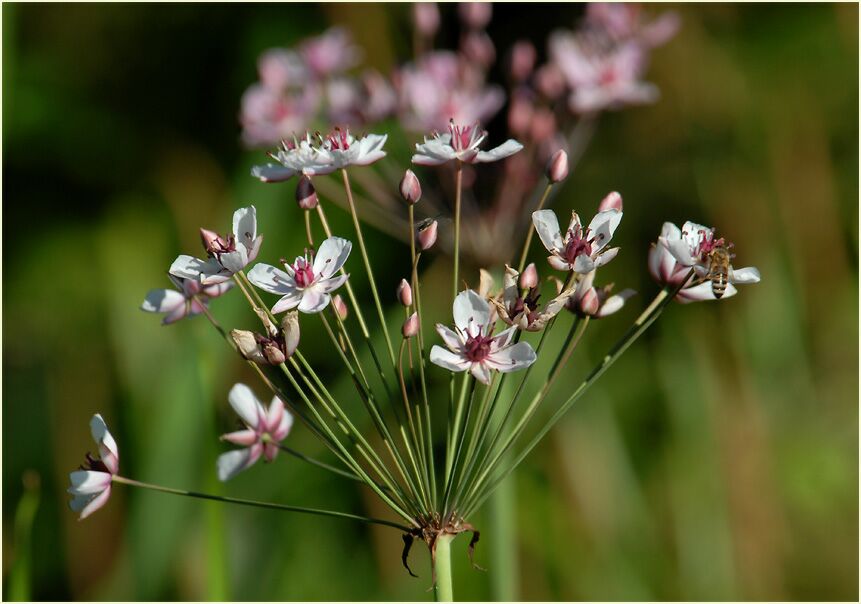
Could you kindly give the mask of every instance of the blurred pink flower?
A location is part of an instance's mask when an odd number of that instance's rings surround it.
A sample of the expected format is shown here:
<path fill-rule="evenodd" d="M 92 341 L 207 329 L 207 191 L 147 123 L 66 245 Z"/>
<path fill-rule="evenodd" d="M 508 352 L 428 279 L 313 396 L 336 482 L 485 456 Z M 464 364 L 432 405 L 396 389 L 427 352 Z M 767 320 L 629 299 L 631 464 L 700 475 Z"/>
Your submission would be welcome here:
<path fill-rule="evenodd" d="M 156 289 L 150 290 L 141 306 L 141 310 L 148 312 L 161 313 L 166 315 L 162 321 L 163 325 L 171 324 L 187 316 L 193 316 L 203 312 L 210 299 L 223 295 L 234 285 L 232 281 L 227 281 L 206 286 L 201 284 L 197 279 L 182 278 L 169 274 L 168 276 L 175 285 L 176 289 Z"/>
<path fill-rule="evenodd" d="M 71 485 L 67 490 L 74 498 L 68 503 L 73 511 L 80 514 L 79 519 L 84 519 L 105 505 L 110 496 L 113 476 L 117 474 L 119 469 L 119 457 L 118 448 L 101 415 L 95 414 L 90 422 L 91 434 L 98 447 L 99 453 L 99 459 L 94 458 L 88 453 L 86 457 L 86 463 L 77 471 L 70 472 L 70 481 Z"/>
<path fill-rule="evenodd" d="M 635 3 L 599 3 L 587 4 L 585 21 L 587 26 L 598 29 L 614 40 L 619 41 L 634 39 L 648 47 L 655 47 L 664 44 L 678 32 L 680 21 L 678 14 L 672 11 L 666 11 L 647 23 L 643 19 L 643 12 L 640 5 Z"/>
<path fill-rule="evenodd" d="M 246 448 L 231 451 L 221 454 L 217 460 L 218 478 L 222 481 L 227 481 L 242 471 L 252 466 L 262 455 L 267 462 L 274 461 L 279 451 L 279 444 L 288 435 L 293 422 L 292 415 L 285 409 L 284 404 L 278 397 L 274 397 L 267 411 L 248 386 L 241 384 L 235 384 L 228 394 L 229 404 L 240 417 L 245 425 L 245 429 L 222 435 L 221 439 Z"/>
<path fill-rule="evenodd" d="M 347 275 L 334 276 L 341 268 L 349 256 L 352 245 L 348 240 L 337 237 L 331 237 L 322 242 L 312 263 L 307 256 L 297 257 L 293 265 L 284 263 L 286 272 L 267 264 L 256 264 L 248 274 L 248 281 L 267 292 L 283 296 L 271 309 L 274 315 L 295 308 L 304 313 L 316 313 L 322 311 L 331 301 L 330 293 L 342 285 L 347 279 Z"/>
<path fill-rule="evenodd" d="M 339 27 L 333 27 L 318 36 L 305 40 L 298 49 L 308 68 L 318 76 L 323 78 L 341 73 L 357 65 L 362 59 L 362 49 L 353 44 L 352 37 L 346 29 Z"/>
<path fill-rule="evenodd" d="M 521 150 L 524 146 L 511 138 L 490 151 L 480 151 L 479 146 L 487 136 L 487 131 L 483 130 L 477 122 L 472 126 L 458 126 L 452 121 L 449 125 L 449 132 L 435 135 L 429 139 L 425 136 L 424 143 L 416 144 L 416 152 L 413 156 L 411 162 L 422 165 L 440 165 L 452 160 L 456 160 L 466 163 L 483 163 L 497 161 L 508 157 Z"/>

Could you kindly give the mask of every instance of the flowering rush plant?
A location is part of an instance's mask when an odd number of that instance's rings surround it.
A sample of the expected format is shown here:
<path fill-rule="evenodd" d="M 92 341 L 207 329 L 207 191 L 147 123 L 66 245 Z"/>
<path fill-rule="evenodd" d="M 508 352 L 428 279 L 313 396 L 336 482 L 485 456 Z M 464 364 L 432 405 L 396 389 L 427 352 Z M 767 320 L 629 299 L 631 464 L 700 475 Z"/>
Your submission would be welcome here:
<path fill-rule="evenodd" d="M 153 289 L 145 297 L 141 310 L 165 314 L 164 325 L 202 313 L 259 379 L 257 386 L 235 384 L 225 396 L 238 417 L 238 429 L 222 435 L 226 450 L 217 460 L 216 474 L 224 482 L 261 461 L 272 463 L 282 453 L 363 484 L 390 508 L 390 518 L 372 518 L 351 512 L 223 497 L 136 481 L 121 474 L 119 447 L 100 414 L 89 423 L 99 451 L 70 476 L 71 508 L 85 518 L 107 503 L 115 483 L 180 495 L 384 525 L 403 532 L 403 566 L 416 539 L 430 548 L 436 598 L 452 600 L 451 543 L 461 532 L 470 534 L 467 550 L 471 558 L 480 533 L 471 521 L 483 503 L 547 433 L 672 302 L 724 301 L 737 293 L 736 285 L 760 281 L 756 268 L 734 268 L 732 246 L 713 229 L 693 222 L 665 223 L 643 262 L 661 289 L 573 391 L 553 390 L 562 371 L 579 371 L 567 363 L 593 321 L 618 313 L 635 292 L 596 286 L 597 274 L 620 253 L 616 236 L 623 219 L 623 196 L 610 191 L 591 212 L 565 212 L 548 208 L 584 144 L 583 129 L 603 111 L 656 99 L 656 89 L 640 81 L 649 49 L 666 40 L 676 28 L 672 15 L 648 22 L 629 5 L 592 5 L 578 32 L 556 31 L 549 43 L 551 63 L 535 69 L 535 49 L 526 41 L 512 48 L 509 123 L 514 136 L 493 147 L 480 123 L 502 107 L 506 94 L 483 79 L 496 51 L 483 30 L 491 16 L 489 5 L 471 4 L 458 8 L 465 32 L 458 54 L 429 48 L 440 19 L 435 5 L 414 6 L 416 59 L 387 79 L 365 73 L 362 86 L 345 74 L 359 56 L 344 30 L 331 31 L 292 50 L 270 50 L 260 60 L 261 81 L 243 99 L 242 119 L 247 143 L 278 142 L 267 163 L 254 167 L 252 176 L 266 183 L 295 183 L 297 219 L 304 220 L 306 239 L 287 250 L 266 250 L 254 206 L 236 209 L 227 235 L 201 228 L 202 257 L 179 255 L 167 271 L 176 289 Z M 376 275 L 364 238 L 363 222 L 388 203 L 388 196 L 400 197 L 387 228 L 400 228 L 410 250 L 403 275 Z M 301 331 L 308 322 L 321 322 L 332 351 L 352 380 L 354 392 L 348 400 L 338 398 L 303 352 Z M 404 130 L 427 129 L 415 143 L 410 170 L 390 159 L 386 134 L 354 134 L 347 124 L 360 125 L 396 113 Z M 261 326 L 255 331 L 223 328 L 209 306 L 214 297 L 241 294 Z M 444 248 L 450 253 L 451 290 L 423 289 L 422 276 L 428 261 Z M 283 445 L 293 429 L 309 429 L 331 452 L 333 463 L 315 459 Z M 504 186 L 492 204 L 477 204 L 476 177 L 502 167 Z M 330 202 L 345 206 L 353 222 L 350 232 L 334 233 L 326 216 Z M 429 294 L 451 305 L 451 316 L 428 316 L 422 299 Z M 337 122 L 325 135 L 302 129 L 320 117 Z M 397 330 L 383 308 L 386 299 L 403 307 Z M 452 211 L 450 224 L 427 218 L 445 201 Z M 352 288 L 351 274 L 364 271 L 371 294 Z M 494 237 L 492 265 L 477 251 L 487 236 Z M 434 202 L 426 201 L 421 181 L 433 184 Z M 503 268 L 500 285 L 483 266 Z M 500 245 L 516 233 L 523 233 L 519 245 Z M 354 193 L 353 179 L 363 184 L 363 196 Z M 567 334 L 551 346 L 549 333 Z M 531 254 L 547 264 L 528 263 Z M 403 210 L 403 224 L 393 216 Z"/>

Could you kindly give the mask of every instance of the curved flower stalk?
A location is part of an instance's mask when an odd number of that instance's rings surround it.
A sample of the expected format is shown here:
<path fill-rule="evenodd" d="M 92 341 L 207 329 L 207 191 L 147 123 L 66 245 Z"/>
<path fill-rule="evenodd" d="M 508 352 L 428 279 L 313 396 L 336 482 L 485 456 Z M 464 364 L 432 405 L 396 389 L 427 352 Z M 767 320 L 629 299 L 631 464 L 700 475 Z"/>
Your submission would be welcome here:
<path fill-rule="evenodd" d="M 465 290 L 456 297 L 453 307 L 455 331 L 441 324 L 437 324 L 436 329 L 448 349 L 435 345 L 430 351 L 430 361 L 453 372 L 469 371 L 477 380 L 485 384 L 489 384 L 492 371 L 506 372 L 517 371 L 529 367 L 536 359 L 535 352 L 527 342 L 512 343 L 516 328 L 512 327 L 495 336 L 492 335 L 493 329 L 490 306 L 486 300 L 473 290 Z"/>
<path fill-rule="evenodd" d="M 283 401 L 275 396 L 266 410 L 248 386 L 236 383 L 229 392 L 228 399 L 231 406 L 244 423 L 245 429 L 222 435 L 221 439 L 244 448 L 227 452 L 220 455 L 216 463 L 219 480 L 226 481 L 255 464 L 262 455 L 267 462 L 272 462 L 278 455 L 280 442 L 287 438 L 293 423 L 293 417 L 285 408 Z"/>
<path fill-rule="evenodd" d="M 163 325 L 171 324 L 188 316 L 193 316 L 205 312 L 209 299 L 221 296 L 233 287 L 233 282 L 227 281 L 205 286 L 198 281 L 188 278 L 183 278 L 168 274 L 168 278 L 172 281 L 176 289 L 153 289 L 148 292 L 140 309 L 149 312 L 166 314 L 162 321 Z"/>
<path fill-rule="evenodd" d="M 577 212 L 572 212 L 572 219 L 563 237 L 555 213 L 551 210 L 540 210 L 532 214 L 534 226 L 544 246 L 551 254 L 547 260 L 555 270 L 572 271 L 581 274 L 586 274 L 607 263 L 617 255 L 619 248 L 606 248 L 622 218 L 622 212 L 615 209 L 608 209 L 597 214 L 584 231 Z"/>
<path fill-rule="evenodd" d="M 416 152 L 413 156 L 411 161 L 417 164 L 430 166 L 443 164 L 453 160 L 457 160 L 464 163 L 484 163 L 497 161 L 513 155 L 522 149 L 523 145 L 513 139 L 509 139 L 499 146 L 488 151 L 483 151 L 478 148 L 487 136 L 487 131 L 481 129 L 478 122 L 471 126 L 458 126 L 451 120 L 448 133 L 437 133 L 429 139 L 425 137 L 424 143 L 416 144 Z"/>
<path fill-rule="evenodd" d="M 92 436 L 98 447 L 99 458 L 94 458 L 88 452 L 85 463 L 80 470 L 70 472 L 71 487 L 66 491 L 74 496 L 69 503 L 71 509 L 75 512 L 80 514 L 79 519 L 83 520 L 106 504 L 110 496 L 113 479 L 119 470 L 119 453 L 117 445 L 101 415 L 95 414 L 89 423 Z"/>
<path fill-rule="evenodd" d="M 186 255 L 180 255 L 173 262 L 169 271 L 171 275 L 200 282 L 204 285 L 223 283 L 231 279 L 234 274 L 242 270 L 257 257 L 263 238 L 257 235 L 256 210 L 254 206 L 237 209 L 233 216 L 233 233 L 226 236 L 221 236 L 212 231 L 201 229 L 201 238 L 208 257 L 207 261 Z"/>
<path fill-rule="evenodd" d="M 649 269 L 652 276 L 658 283 L 671 286 L 685 285 L 677 293 L 677 301 L 684 303 L 719 299 L 714 292 L 712 284 L 708 279 L 710 254 L 717 246 L 730 248 L 732 244 L 725 244 L 724 239 L 714 239 L 714 229 L 689 221 L 680 230 L 675 224 L 668 222 L 664 223 L 658 242 L 652 245 L 649 252 Z M 738 292 L 733 284 L 745 284 L 760 282 L 760 272 L 754 267 L 735 269 L 729 264 L 727 274 L 728 282 L 721 298 L 733 297 Z M 697 276 L 690 276 L 691 267 L 695 270 Z"/>
<path fill-rule="evenodd" d="M 490 302 L 496 307 L 500 319 L 507 324 L 526 331 L 541 331 L 548 323 L 554 317 L 565 308 L 569 300 L 575 293 L 572 287 L 564 291 L 560 290 L 557 296 L 549 301 L 544 308 L 540 308 L 540 293 L 536 284 L 523 289 L 524 293 L 519 285 L 521 275 L 514 269 L 506 265 L 503 281 L 503 291 L 501 296 L 491 298 Z"/>
<path fill-rule="evenodd" d="M 265 291 L 283 296 L 271 309 L 273 315 L 296 308 L 303 313 L 316 313 L 322 311 L 331 301 L 330 293 L 345 283 L 349 276 L 345 275 L 334 276 L 346 262 L 353 245 L 348 240 L 336 237 L 324 240 L 313 259 L 309 259 L 309 255 L 297 257 L 293 264 L 284 263 L 284 271 L 267 264 L 256 264 L 248 274 L 248 281 Z"/>

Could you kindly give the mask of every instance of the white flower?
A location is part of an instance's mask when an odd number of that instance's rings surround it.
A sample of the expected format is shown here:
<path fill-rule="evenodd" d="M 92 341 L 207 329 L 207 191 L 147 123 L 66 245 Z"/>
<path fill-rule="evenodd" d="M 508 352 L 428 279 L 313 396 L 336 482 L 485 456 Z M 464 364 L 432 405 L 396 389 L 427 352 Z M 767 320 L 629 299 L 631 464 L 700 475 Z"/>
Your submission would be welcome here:
<path fill-rule="evenodd" d="M 322 242 L 312 263 L 307 257 L 297 257 L 293 265 L 284 263 L 286 272 L 266 264 L 256 264 L 248 274 L 249 281 L 265 291 L 283 296 L 272 308 L 273 314 L 296 308 L 303 313 L 316 313 L 324 309 L 330 302 L 330 293 L 342 285 L 347 279 L 348 275 L 332 276 L 342 267 L 350 253 L 352 245 L 348 240 L 337 237 L 332 237 Z"/>
<path fill-rule="evenodd" d="M 267 411 L 248 386 L 236 383 L 229 392 L 228 399 L 231 406 L 244 422 L 246 429 L 224 434 L 221 439 L 246 448 L 230 451 L 219 456 L 217 463 L 218 478 L 222 481 L 226 481 L 253 465 L 262 455 L 269 463 L 275 459 L 279 450 L 279 443 L 285 439 L 291 429 L 293 421 L 292 415 L 285 409 L 284 404 L 278 397 L 274 397 Z"/>
<path fill-rule="evenodd" d="M 622 218 L 622 212 L 615 209 L 610 209 L 598 213 L 584 231 L 576 212 L 572 212 L 572 219 L 563 238 L 557 218 L 552 210 L 541 210 L 533 213 L 533 223 L 544 246 L 552 255 L 547 259 L 554 269 L 569 271 L 585 274 L 607 263 L 617 255 L 619 248 L 606 248 Z"/>
<path fill-rule="evenodd" d="M 169 274 L 168 276 L 174 284 L 177 289 L 156 289 L 150 290 L 141 306 L 141 310 L 148 312 L 162 313 L 166 315 L 162 321 L 163 325 L 171 324 L 187 316 L 192 316 L 202 313 L 208 303 L 208 300 L 222 295 L 232 288 L 234 282 L 228 281 L 205 286 L 196 280 L 180 278 Z"/>
<path fill-rule="evenodd" d="M 503 159 L 516 153 L 523 148 L 522 144 L 512 139 L 507 140 L 501 145 L 489 151 L 482 151 L 478 148 L 487 135 L 487 131 L 482 130 L 477 122 L 472 126 L 458 126 L 452 121 L 449 126 L 449 133 L 437 133 L 429 140 L 426 136 L 424 144 L 416 144 L 417 153 L 413 155 L 411 162 L 422 165 L 440 165 L 452 160 L 456 160 L 466 163 L 480 163 L 491 162 Z"/>
<path fill-rule="evenodd" d="M 252 167 L 251 175 L 267 183 L 286 181 L 298 174 L 309 176 L 329 174 L 335 170 L 332 156 L 327 150 L 313 144 L 310 134 L 306 134 L 304 138 L 291 141 L 282 141 L 280 149 L 268 155 L 279 163 Z"/>
<path fill-rule="evenodd" d="M 227 281 L 237 272 L 243 269 L 257 257 L 263 238 L 257 234 L 256 208 L 252 206 L 236 210 L 233 215 L 233 233 L 225 238 L 212 231 L 201 229 L 201 237 L 209 257 L 206 261 L 187 255 L 179 255 L 172 264 L 169 271 L 173 275 L 187 279 L 196 280 L 205 285 L 217 284 Z"/>
<path fill-rule="evenodd" d="M 487 301 L 475 291 L 465 290 L 456 297 L 453 306 L 453 313 L 456 331 L 438 323 L 436 328 L 449 350 L 435 344 L 430 353 L 430 360 L 437 365 L 455 372 L 470 371 L 475 378 L 485 384 L 489 384 L 491 371 L 510 372 L 526 368 L 536 360 L 536 354 L 527 342 L 511 343 L 517 328 L 512 327 L 495 336 L 491 336 L 495 320 L 491 318 L 491 309 Z"/>
<path fill-rule="evenodd" d="M 365 166 L 375 162 L 384 157 L 387 153 L 381 149 L 387 140 L 387 135 L 368 134 L 360 138 L 355 138 L 350 134 L 348 129 L 335 128 L 333 132 L 323 140 L 321 148 L 326 151 L 331 158 L 331 164 L 332 170 L 345 168 L 351 165 Z"/>
<path fill-rule="evenodd" d="M 113 476 L 117 474 L 119 469 L 119 457 L 118 448 L 101 415 L 95 414 L 90 422 L 91 433 L 99 449 L 99 459 L 86 455 L 87 462 L 81 469 L 70 473 L 71 487 L 66 491 L 74 496 L 69 505 L 73 511 L 80 514 L 80 520 L 85 518 L 106 504 L 110 496 Z"/>
<path fill-rule="evenodd" d="M 714 239 L 714 229 L 689 221 L 680 229 L 671 222 L 665 222 L 657 244 L 652 244 L 648 257 L 650 273 L 659 284 L 675 287 L 684 281 L 691 268 L 695 269 L 696 275 L 691 276 L 684 288 L 677 295 L 677 300 L 684 303 L 719 299 L 714 295 L 712 284 L 707 278 L 709 267 L 709 255 L 714 248 L 720 246 L 732 247 L 722 239 Z M 728 272 L 728 282 L 721 299 L 731 297 L 738 292 L 733 284 L 741 284 L 756 283 L 760 281 L 760 272 L 754 267 L 735 269 L 730 265 Z"/>

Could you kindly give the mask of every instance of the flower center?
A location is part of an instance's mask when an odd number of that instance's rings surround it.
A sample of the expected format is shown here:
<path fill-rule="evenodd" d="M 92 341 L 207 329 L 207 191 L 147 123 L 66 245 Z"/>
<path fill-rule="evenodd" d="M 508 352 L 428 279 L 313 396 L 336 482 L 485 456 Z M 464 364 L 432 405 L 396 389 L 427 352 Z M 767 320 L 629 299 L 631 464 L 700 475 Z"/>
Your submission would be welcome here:
<path fill-rule="evenodd" d="M 342 130 L 336 127 L 333 133 L 328 136 L 329 147 L 333 150 L 338 150 L 345 151 L 350 148 L 349 139 L 349 130 Z"/>
<path fill-rule="evenodd" d="M 568 232 L 568 240 L 565 247 L 564 254 L 565 259 L 569 264 L 573 264 L 577 257 L 581 255 L 592 256 L 592 245 L 596 238 L 589 238 L 589 228 L 584 229 L 579 225 L 575 225 L 575 227 Z M 603 238 L 603 235 L 598 235 L 597 240 Z"/>
<path fill-rule="evenodd" d="M 101 459 L 95 458 L 89 452 L 85 454 L 86 463 L 79 467 L 83 470 L 87 470 L 108 473 L 110 473 L 110 471 Z"/>
<path fill-rule="evenodd" d="M 465 355 L 471 362 L 482 362 L 487 358 L 490 352 L 492 337 L 483 335 L 480 332 L 477 336 L 469 335 L 465 347 Z"/>
<path fill-rule="evenodd" d="M 305 258 L 299 258 L 292 267 L 294 271 L 294 279 L 298 288 L 304 288 L 309 286 L 314 280 L 315 276 L 311 264 Z"/>
<path fill-rule="evenodd" d="M 471 149 L 477 146 L 486 134 L 478 130 L 478 124 L 471 126 L 457 126 L 452 118 L 449 125 L 449 129 L 451 136 L 451 140 L 450 144 L 455 151 L 459 152 Z"/>

